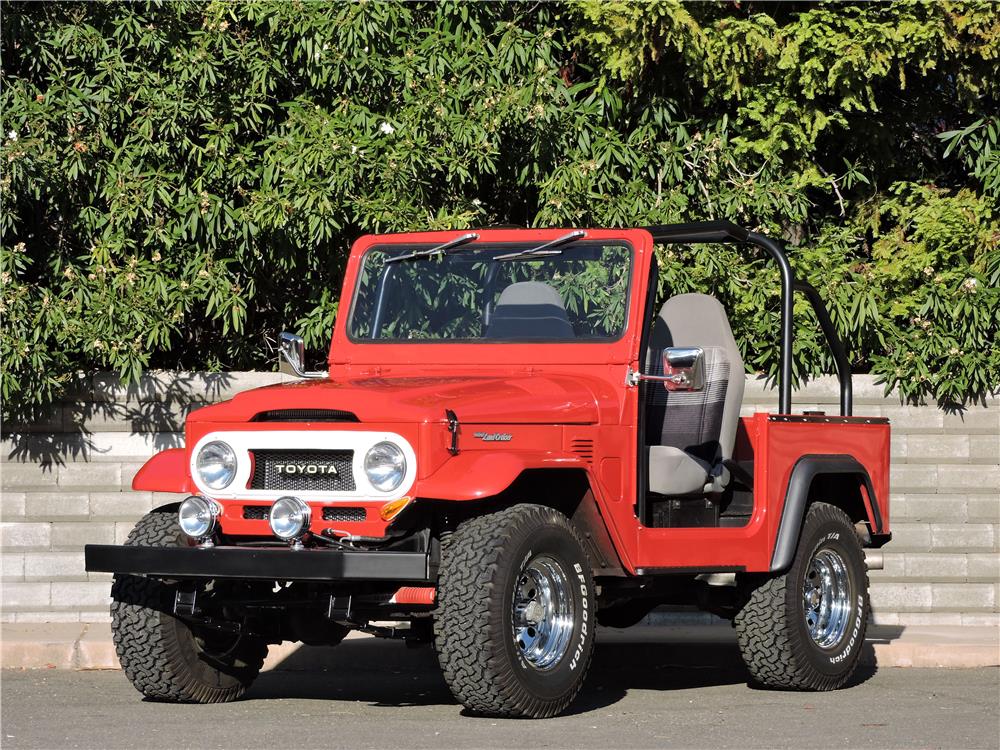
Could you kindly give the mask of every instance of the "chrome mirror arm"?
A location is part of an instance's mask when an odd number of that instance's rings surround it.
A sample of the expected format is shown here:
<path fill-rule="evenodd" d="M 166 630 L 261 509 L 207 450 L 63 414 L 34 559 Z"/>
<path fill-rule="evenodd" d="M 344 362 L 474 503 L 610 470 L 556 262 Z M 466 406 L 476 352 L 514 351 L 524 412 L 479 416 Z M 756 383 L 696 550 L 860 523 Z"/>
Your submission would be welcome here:
<path fill-rule="evenodd" d="M 294 375 L 301 378 L 310 379 L 328 378 L 328 371 L 307 371 L 303 370 L 304 356 L 304 341 L 302 337 L 283 331 L 279 336 L 279 359 L 283 359 Z"/>

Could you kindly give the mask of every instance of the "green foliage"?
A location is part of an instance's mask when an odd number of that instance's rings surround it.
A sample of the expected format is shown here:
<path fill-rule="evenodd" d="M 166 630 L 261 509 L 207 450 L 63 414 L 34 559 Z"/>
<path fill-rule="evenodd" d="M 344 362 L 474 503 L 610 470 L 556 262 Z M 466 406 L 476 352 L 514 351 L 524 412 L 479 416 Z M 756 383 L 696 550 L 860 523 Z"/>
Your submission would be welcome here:
<path fill-rule="evenodd" d="M 145 367 L 250 368 L 266 366 L 277 330 L 296 327 L 317 350 L 328 342 L 349 243 L 361 233 L 498 224 L 614 226 L 724 217 L 786 238 L 796 269 L 828 299 L 858 371 L 873 371 L 908 396 L 960 400 L 997 386 L 998 172 L 1000 17 L 989 3 L 774 4 L 591 1 L 573 4 L 196 2 L 160 4 L 4 3 L 2 13 L 0 282 L 0 358 L 5 415 L 20 415 L 60 393 L 76 370 L 113 369 L 132 378 Z M 714 288 L 727 300 L 751 368 L 774 372 L 775 270 L 730 248 L 664 249 L 664 280 L 677 288 Z M 801 305 L 795 369 L 803 377 L 831 368 L 805 304 Z"/>

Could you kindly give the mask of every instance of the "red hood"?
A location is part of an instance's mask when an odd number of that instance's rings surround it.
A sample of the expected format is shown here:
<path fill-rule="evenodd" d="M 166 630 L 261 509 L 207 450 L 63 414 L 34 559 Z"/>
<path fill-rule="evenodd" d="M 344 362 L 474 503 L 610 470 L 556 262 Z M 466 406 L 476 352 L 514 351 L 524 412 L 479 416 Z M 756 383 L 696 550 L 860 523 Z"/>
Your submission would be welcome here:
<path fill-rule="evenodd" d="M 443 420 L 445 409 L 452 409 L 462 423 L 501 423 L 584 424 L 598 422 L 598 410 L 594 390 L 573 376 L 540 375 L 510 377 L 468 376 L 434 377 L 380 377 L 338 380 L 305 381 L 258 388 L 238 394 L 232 400 L 198 410 L 190 416 L 195 421 L 246 422 L 262 411 L 281 409 L 334 409 L 352 412 L 363 422 L 406 423 Z"/>

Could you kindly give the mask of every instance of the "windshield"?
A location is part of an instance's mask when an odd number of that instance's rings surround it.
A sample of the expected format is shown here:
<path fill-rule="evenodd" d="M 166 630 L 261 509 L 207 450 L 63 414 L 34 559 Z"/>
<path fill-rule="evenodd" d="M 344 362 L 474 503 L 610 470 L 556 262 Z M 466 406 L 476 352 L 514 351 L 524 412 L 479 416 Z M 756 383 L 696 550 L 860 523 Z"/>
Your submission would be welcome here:
<path fill-rule="evenodd" d="M 429 246 L 394 245 L 375 247 L 366 252 L 348 326 L 349 336 L 356 341 L 458 342 L 495 341 L 541 341 L 564 342 L 608 341 L 619 338 L 624 331 L 632 257 L 631 247 L 623 241 L 583 242 L 561 246 L 533 256 L 529 251 L 538 246 L 527 243 L 472 243 L 440 254 L 401 259 Z"/>

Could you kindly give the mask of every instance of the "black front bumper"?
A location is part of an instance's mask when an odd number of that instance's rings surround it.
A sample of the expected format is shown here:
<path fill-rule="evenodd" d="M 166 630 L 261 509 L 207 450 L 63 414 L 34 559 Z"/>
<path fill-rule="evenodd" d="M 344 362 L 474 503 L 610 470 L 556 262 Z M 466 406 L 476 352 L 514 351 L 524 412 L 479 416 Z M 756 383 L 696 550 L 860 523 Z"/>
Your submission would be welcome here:
<path fill-rule="evenodd" d="M 170 548 L 106 545 L 86 545 L 85 550 L 85 569 L 89 572 L 104 572 L 138 574 L 161 578 L 199 578 L 289 581 L 369 581 L 432 582 L 436 575 L 437 563 L 429 553 L 421 551 L 353 551 L 322 549 L 304 549 L 245 547 L 192 547 Z"/>

